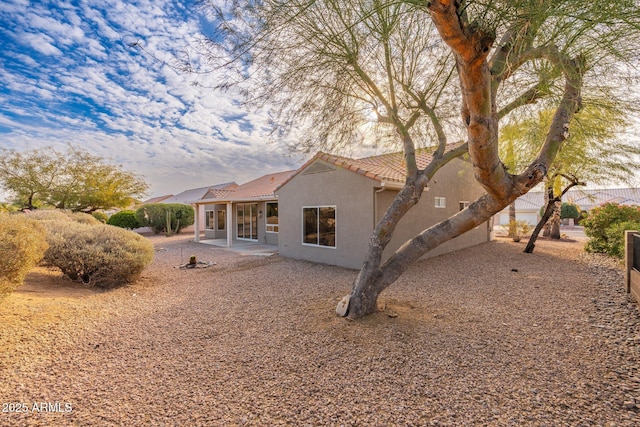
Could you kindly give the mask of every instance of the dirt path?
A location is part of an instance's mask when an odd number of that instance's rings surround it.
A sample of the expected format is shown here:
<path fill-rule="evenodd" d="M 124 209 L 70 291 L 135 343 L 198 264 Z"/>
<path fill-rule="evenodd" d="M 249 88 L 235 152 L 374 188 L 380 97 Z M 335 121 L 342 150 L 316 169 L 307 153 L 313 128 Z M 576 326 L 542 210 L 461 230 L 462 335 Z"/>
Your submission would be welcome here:
<path fill-rule="evenodd" d="M 44 269 L 31 274 L 28 284 L 0 303 L 0 401 L 6 411 L 0 414 L 0 425 L 363 425 L 640 425 L 640 311 L 621 290 L 621 273 L 599 257 L 584 257 L 579 243 L 539 242 L 534 255 L 521 254 L 523 243 L 494 242 L 418 263 L 382 296 L 387 309 L 356 323 L 336 317 L 333 310 L 355 277 L 356 271 L 280 258 L 243 256 L 193 242 L 183 235 L 172 238 L 152 237 L 157 248 L 156 261 L 137 284 L 102 294 L 73 286 Z M 192 256 L 218 263 L 212 268 L 185 271 L 173 268 Z"/>

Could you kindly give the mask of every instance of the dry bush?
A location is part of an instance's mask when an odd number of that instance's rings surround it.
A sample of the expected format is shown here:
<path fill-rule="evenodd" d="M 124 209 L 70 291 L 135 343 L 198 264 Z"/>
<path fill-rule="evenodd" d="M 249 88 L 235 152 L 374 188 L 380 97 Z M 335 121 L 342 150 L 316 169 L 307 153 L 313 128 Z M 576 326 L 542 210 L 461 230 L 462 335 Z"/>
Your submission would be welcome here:
<path fill-rule="evenodd" d="M 27 213 L 28 218 L 44 222 L 59 221 L 70 221 L 71 219 L 67 212 L 63 210 L 53 209 L 40 209 Z"/>
<path fill-rule="evenodd" d="M 57 221 L 47 225 L 49 247 L 44 258 L 46 262 L 61 269 L 63 273 L 73 280 L 81 281 L 87 285 L 108 288 L 117 287 L 136 280 L 147 265 L 153 260 L 154 250 L 153 245 L 146 239 L 136 233 L 115 227 L 100 224 L 96 225 L 91 225 L 70 221 Z"/>
<path fill-rule="evenodd" d="M 102 222 L 92 215 L 87 213 L 81 212 L 67 212 L 67 213 L 71 219 L 77 222 L 90 225 L 95 225 L 102 224 Z"/>
<path fill-rule="evenodd" d="M 96 225 L 103 223 L 93 216 L 93 215 L 81 212 L 73 212 L 68 210 L 56 209 L 39 209 L 29 213 L 29 218 L 41 221 L 74 221 L 80 223 L 91 225 Z"/>
<path fill-rule="evenodd" d="M 44 227 L 24 214 L 14 214 L 0 213 L 0 296 L 10 293 L 23 282 L 25 276 L 42 258 L 48 246 L 45 237 L 46 232 Z"/>

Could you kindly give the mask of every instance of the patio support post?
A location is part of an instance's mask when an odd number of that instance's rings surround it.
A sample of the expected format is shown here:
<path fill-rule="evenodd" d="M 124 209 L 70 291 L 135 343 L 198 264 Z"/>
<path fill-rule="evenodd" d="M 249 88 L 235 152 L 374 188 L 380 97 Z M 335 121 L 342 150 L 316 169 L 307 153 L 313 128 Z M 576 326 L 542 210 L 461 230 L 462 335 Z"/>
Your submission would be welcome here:
<path fill-rule="evenodd" d="M 230 247 L 232 242 L 232 230 L 233 226 L 232 207 L 232 203 L 227 201 L 226 206 L 226 216 L 227 220 L 226 229 L 226 233 L 227 247 Z"/>
<path fill-rule="evenodd" d="M 199 243 L 200 239 L 200 207 L 197 203 L 194 206 L 195 213 L 194 218 L 194 241 Z"/>

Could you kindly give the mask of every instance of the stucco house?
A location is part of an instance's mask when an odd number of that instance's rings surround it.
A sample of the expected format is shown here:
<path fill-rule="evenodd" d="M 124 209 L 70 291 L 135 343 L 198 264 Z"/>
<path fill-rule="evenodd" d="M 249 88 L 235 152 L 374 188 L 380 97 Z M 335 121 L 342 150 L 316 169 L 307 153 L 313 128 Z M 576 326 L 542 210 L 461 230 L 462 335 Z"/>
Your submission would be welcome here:
<path fill-rule="evenodd" d="M 200 199 L 206 196 L 209 191 L 218 190 L 230 190 L 239 186 L 234 182 L 227 182 L 224 183 L 190 189 L 184 191 L 175 195 L 171 195 L 157 199 L 161 199 L 152 203 L 179 204 L 191 204 L 192 200 Z M 202 207 L 196 208 L 196 214 L 204 215 L 204 211 Z M 197 230 L 203 231 L 204 227 L 200 225 L 200 228 L 193 226 Z M 151 203 L 150 200 L 144 203 Z"/>
<path fill-rule="evenodd" d="M 278 213 L 279 209 L 278 198 L 274 193 L 275 189 L 291 176 L 296 171 L 285 171 L 266 175 L 241 185 L 222 188 L 212 188 L 200 199 L 193 199 L 189 202 L 195 207 L 195 230 L 204 229 L 204 239 L 224 239 L 226 246 L 232 246 L 234 241 L 243 241 L 274 245 L 278 245 L 278 235 L 280 228 Z M 197 242 L 201 239 L 200 233 L 196 232 L 194 237 Z"/>
<path fill-rule="evenodd" d="M 320 152 L 284 181 L 275 191 L 279 203 L 278 208 L 279 226 L 278 247 L 279 255 L 353 268 L 360 268 L 366 253 L 371 232 L 404 183 L 404 169 L 402 152 L 357 159 L 336 156 Z M 475 180 L 471 164 L 463 159 L 455 159 L 439 170 L 430 183 L 418 204 L 400 221 L 384 255 L 388 257 L 407 240 L 426 228 L 451 216 L 465 207 L 485 192 Z M 431 251 L 427 256 L 433 256 L 491 240 L 493 236 L 491 223 L 487 222 Z M 418 167 L 423 168 L 432 160 L 431 151 L 423 149 L 416 152 Z"/>

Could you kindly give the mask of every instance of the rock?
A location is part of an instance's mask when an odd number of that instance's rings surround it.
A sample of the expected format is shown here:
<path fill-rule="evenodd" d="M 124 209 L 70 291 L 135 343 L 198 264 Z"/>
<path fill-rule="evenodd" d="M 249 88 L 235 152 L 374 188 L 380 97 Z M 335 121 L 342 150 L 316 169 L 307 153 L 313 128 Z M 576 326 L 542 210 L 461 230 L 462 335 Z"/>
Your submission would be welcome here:
<path fill-rule="evenodd" d="M 337 305 L 336 310 L 336 314 L 342 317 L 344 317 L 347 315 L 349 304 L 350 299 L 350 295 L 345 295 L 340 301 Z"/>

